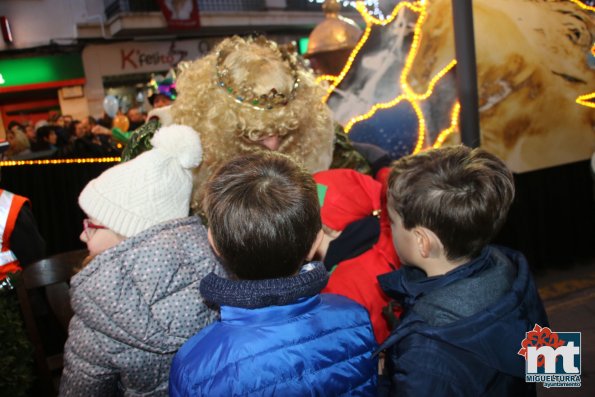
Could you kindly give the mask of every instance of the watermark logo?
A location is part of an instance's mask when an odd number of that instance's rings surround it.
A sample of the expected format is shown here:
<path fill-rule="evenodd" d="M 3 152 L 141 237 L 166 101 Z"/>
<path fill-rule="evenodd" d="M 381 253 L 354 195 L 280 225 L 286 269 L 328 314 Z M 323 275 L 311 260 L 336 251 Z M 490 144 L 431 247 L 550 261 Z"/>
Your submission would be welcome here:
<path fill-rule="evenodd" d="M 544 387 L 581 387 L 581 332 L 553 332 L 549 327 L 542 327 L 536 324 L 532 331 L 526 332 L 526 337 L 521 343 L 521 348 L 518 353 L 526 359 L 526 382 L 543 382 Z"/>

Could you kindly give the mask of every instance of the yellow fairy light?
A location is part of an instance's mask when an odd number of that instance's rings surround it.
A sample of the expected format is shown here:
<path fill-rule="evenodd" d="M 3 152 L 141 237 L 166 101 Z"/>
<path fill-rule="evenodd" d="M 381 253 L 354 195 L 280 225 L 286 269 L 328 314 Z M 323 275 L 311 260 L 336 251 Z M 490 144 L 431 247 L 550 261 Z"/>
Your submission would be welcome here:
<path fill-rule="evenodd" d="M 585 4 L 579 0 L 569 0 L 579 6 L 581 8 L 590 11 L 595 12 L 595 7 L 591 6 L 589 6 Z"/>
<path fill-rule="evenodd" d="M 423 145 L 425 138 L 425 120 L 423 116 L 422 110 L 418 102 L 414 100 L 408 99 L 412 106 L 417 116 L 419 123 L 418 136 L 418 140 L 416 145 L 413 151 L 413 154 L 420 152 L 423 147 Z"/>
<path fill-rule="evenodd" d="M 360 40 L 350 55 L 341 73 L 337 76 L 329 87 L 323 101 L 327 101 L 330 95 L 348 73 L 357 55 L 368 39 L 374 26 L 385 26 L 392 23 L 404 6 L 419 14 L 414 30 L 414 34 L 410 50 L 408 54 L 399 80 L 401 89 L 403 93 L 390 101 L 373 105 L 366 113 L 356 116 L 349 120 L 344 127 L 344 131 L 348 133 L 356 123 L 369 119 L 379 110 L 391 108 L 403 101 L 408 101 L 412 106 L 418 120 L 418 138 L 413 153 L 419 152 L 423 147 L 426 134 L 426 122 L 422 112 L 420 103 L 431 96 L 435 86 L 456 64 L 456 59 L 450 62 L 431 79 L 425 92 L 417 93 L 411 88 L 408 82 L 408 76 L 411 70 L 417 54 L 421 40 L 421 28 L 426 17 L 426 1 L 422 0 L 414 3 L 400 2 L 394 9 L 390 16 L 383 20 L 378 19 L 370 14 L 362 1 L 355 4 L 367 26 Z M 439 135 L 446 134 L 446 131 L 455 131 L 457 121 L 453 125 Z M 458 108 L 454 107 L 453 114 L 456 108 L 456 121 L 458 118 Z M 445 138 L 436 144 L 441 145 Z"/>
<path fill-rule="evenodd" d="M 316 78 L 316 83 L 320 83 L 323 81 L 330 81 L 332 84 L 337 78 L 337 76 L 329 75 L 321 75 Z"/>
<path fill-rule="evenodd" d="M 576 100 L 576 102 L 580 105 L 587 106 L 585 107 L 595 108 L 595 102 L 591 100 L 595 100 L 595 92 L 594 92 L 592 93 L 591 93 L 579 96 Z"/>
<path fill-rule="evenodd" d="M 335 88 L 343 79 L 350 69 L 357 55 L 369 37 L 373 26 L 376 25 L 385 26 L 394 20 L 402 8 L 407 7 L 415 11 L 419 9 L 419 4 L 425 3 L 425 0 L 414 4 L 406 2 L 400 2 L 395 8 L 389 17 L 384 20 L 380 20 L 373 17 L 369 14 L 364 3 L 359 0 L 356 4 L 356 9 L 362 16 L 366 23 L 366 27 L 359 41 L 354 48 L 348 58 L 344 67 L 331 86 L 328 88 L 326 96 L 323 98 L 323 102 L 327 102 L 328 98 Z"/>
<path fill-rule="evenodd" d="M 417 94 L 412 90 L 408 84 L 406 78 L 402 83 L 402 88 L 408 92 L 407 96 L 413 99 L 420 101 L 424 101 L 432 95 L 434 87 L 439 81 L 443 77 L 457 64 L 457 60 L 452 60 L 448 65 L 441 70 L 431 79 L 426 92 L 421 94 Z"/>
<path fill-rule="evenodd" d="M 405 95 L 401 95 L 388 102 L 375 104 L 368 112 L 362 115 L 357 116 L 351 119 L 344 127 L 344 132 L 348 133 L 352 129 L 353 125 L 361 121 L 368 119 L 374 115 L 377 110 L 383 109 L 387 109 L 395 106 L 401 102 L 402 100 L 406 99 Z"/>
<path fill-rule="evenodd" d="M 451 123 L 450 127 L 442 131 L 438 136 L 435 142 L 432 147 L 434 148 L 438 148 L 442 146 L 444 142 L 456 129 L 458 122 L 460 111 L 460 103 L 456 102 L 451 113 Z"/>
<path fill-rule="evenodd" d="M 435 86 L 456 64 L 456 60 L 453 60 L 433 77 L 429 83 L 427 90 L 423 93 L 416 93 L 408 83 L 408 78 L 419 48 L 421 40 L 421 29 L 427 14 L 427 0 L 421 0 L 414 3 L 400 2 L 393 10 L 390 16 L 383 20 L 376 18 L 369 13 L 363 2 L 356 2 L 356 8 L 366 23 L 366 27 L 358 43 L 350 55 L 342 71 L 331 83 L 323 100 L 325 103 L 333 91 L 339 85 L 351 68 L 359 52 L 367 41 L 374 26 L 383 26 L 391 24 L 403 7 L 407 7 L 412 11 L 419 14 L 414 30 L 414 34 L 410 50 L 399 79 L 401 90 L 404 92 L 388 102 L 375 104 L 365 113 L 354 117 L 345 124 L 344 131 L 348 133 L 354 125 L 371 117 L 379 110 L 393 107 L 405 100 L 411 103 L 418 118 L 419 129 L 418 134 L 418 141 L 413 153 L 420 151 L 423 146 L 425 131 L 425 120 L 418 104 L 431 96 Z M 460 105 L 457 101 L 451 112 L 451 125 L 440 133 L 431 147 L 440 147 L 449 135 L 456 131 L 460 110 Z M 575 103 L 595 109 L 595 93 L 590 93 L 578 97 Z M 570 0 L 584 10 L 595 11 L 595 7 L 589 6 L 578 0 Z M 591 54 L 595 55 L 595 44 L 591 49 Z"/>
<path fill-rule="evenodd" d="M 361 13 L 363 18 L 366 23 L 370 23 L 374 25 L 385 26 L 391 23 L 397 16 L 401 9 L 400 7 L 407 7 L 416 12 L 421 12 L 425 7 L 426 0 L 421 0 L 417 2 L 411 3 L 403 2 L 393 9 L 393 11 L 389 17 L 382 20 L 377 18 L 370 14 L 367 8 L 363 2 L 356 3 L 356 9 Z"/>
<path fill-rule="evenodd" d="M 20 166 L 29 165 L 47 165 L 70 164 L 100 163 L 120 162 L 121 158 L 119 157 L 105 157 L 101 158 L 86 158 L 64 159 L 51 159 L 29 160 L 12 160 L 0 161 L 0 167 Z"/>
<path fill-rule="evenodd" d="M 592 93 L 591 93 L 579 96 L 576 100 L 576 103 L 580 105 L 592 108 L 595 108 L 595 102 L 593 101 L 589 101 L 595 99 L 595 92 L 594 92 Z M 591 55 L 595 57 L 595 44 L 594 44 L 590 51 L 591 51 Z"/>

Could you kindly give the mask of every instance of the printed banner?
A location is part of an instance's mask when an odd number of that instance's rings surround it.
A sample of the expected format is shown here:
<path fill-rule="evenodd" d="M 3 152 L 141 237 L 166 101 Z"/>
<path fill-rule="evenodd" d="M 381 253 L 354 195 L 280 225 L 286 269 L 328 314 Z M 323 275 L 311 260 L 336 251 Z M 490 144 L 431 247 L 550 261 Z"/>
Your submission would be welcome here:
<path fill-rule="evenodd" d="M 474 0 L 473 12 L 477 69 L 481 147 L 502 159 L 513 172 L 520 173 L 586 160 L 591 157 L 595 148 L 595 30 L 593 0 L 549 1 L 542 0 Z M 335 86 L 327 101 L 337 122 L 342 125 L 353 141 L 376 144 L 396 158 L 431 147 L 459 143 L 458 124 L 459 110 L 455 74 L 456 70 L 452 10 L 452 0 L 435 0 L 418 3 L 390 0 L 397 3 L 389 19 L 380 21 L 367 15 L 367 11 L 359 10 L 369 26 L 368 33 L 363 36 L 346 69 L 332 82 Z"/>
<path fill-rule="evenodd" d="M 200 26 L 200 19 L 198 6 L 196 0 L 158 0 L 158 3 L 170 29 L 198 29 Z"/>

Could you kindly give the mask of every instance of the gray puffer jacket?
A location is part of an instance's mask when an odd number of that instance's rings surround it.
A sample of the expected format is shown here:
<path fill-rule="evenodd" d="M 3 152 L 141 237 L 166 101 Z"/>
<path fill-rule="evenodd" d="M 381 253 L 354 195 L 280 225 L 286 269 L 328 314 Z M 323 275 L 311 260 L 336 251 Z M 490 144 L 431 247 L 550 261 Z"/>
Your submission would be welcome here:
<path fill-rule="evenodd" d="M 69 336 L 65 348 L 65 363 L 60 390 L 60 396 L 166 396 L 171 361 L 178 348 L 190 337 L 218 318 L 218 314 L 205 305 L 198 288 L 201 279 L 212 271 L 222 272 L 208 245 L 207 233 L 199 218 L 190 217 L 162 223 L 124 241 L 94 258 L 91 263 L 73 278 L 71 284 L 71 298 L 74 314 L 69 327 Z"/>

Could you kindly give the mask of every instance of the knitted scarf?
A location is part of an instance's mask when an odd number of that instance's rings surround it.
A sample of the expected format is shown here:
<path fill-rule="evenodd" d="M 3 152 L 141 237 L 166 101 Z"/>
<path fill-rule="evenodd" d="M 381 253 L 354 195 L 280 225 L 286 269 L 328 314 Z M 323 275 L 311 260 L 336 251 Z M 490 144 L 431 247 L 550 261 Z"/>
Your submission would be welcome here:
<path fill-rule="evenodd" d="M 285 305 L 293 303 L 299 299 L 313 296 L 319 293 L 326 285 L 328 281 L 328 275 L 324 266 L 320 263 L 316 263 L 312 270 L 301 272 L 297 275 L 285 278 L 258 280 L 234 280 L 223 278 L 212 273 L 203 278 L 200 284 L 200 292 L 206 301 L 221 306 L 228 306 L 246 308 L 258 308 L 276 305 Z"/>

